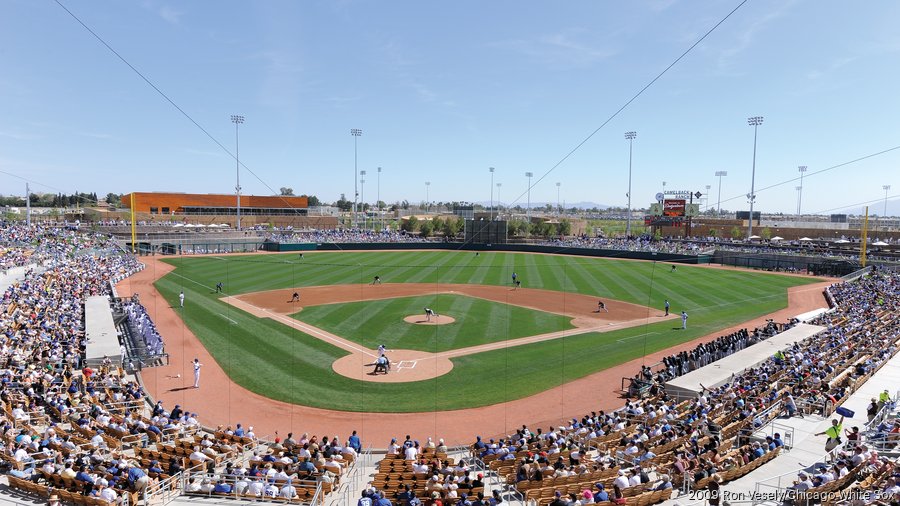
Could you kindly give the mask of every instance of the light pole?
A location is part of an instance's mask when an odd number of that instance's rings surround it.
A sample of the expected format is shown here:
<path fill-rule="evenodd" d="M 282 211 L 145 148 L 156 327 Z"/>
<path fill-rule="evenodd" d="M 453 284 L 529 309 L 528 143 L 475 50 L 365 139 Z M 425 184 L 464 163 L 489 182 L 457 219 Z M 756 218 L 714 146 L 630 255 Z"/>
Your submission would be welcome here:
<path fill-rule="evenodd" d="M 360 202 L 360 209 L 363 215 L 364 221 L 363 227 L 366 228 L 367 226 L 367 217 L 365 207 L 364 188 L 366 171 L 362 170 L 360 173 L 360 195 L 361 193 Z"/>
<path fill-rule="evenodd" d="M 561 213 L 560 200 L 560 190 L 561 182 L 556 182 L 557 192 L 557 214 L 559 215 L 563 214 Z"/>
<path fill-rule="evenodd" d="M 490 190 L 491 194 L 490 198 L 490 202 L 489 221 L 493 221 L 493 195 L 494 177 L 495 167 L 489 167 L 489 171 L 491 175 L 491 183 Z"/>
<path fill-rule="evenodd" d="M 500 202 L 501 202 L 499 197 L 500 193 L 500 189 L 502 185 L 502 183 L 498 182 L 497 184 L 496 182 L 497 192 L 497 210 L 498 220 L 499 218 L 500 211 L 502 207 Z"/>
<path fill-rule="evenodd" d="M 381 207 L 380 194 L 380 175 L 382 171 L 382 167 L 378 166 L 377 169 L 377 193 L 376 197 L 377 201 L 376 204 L 378 208 L 379 216 L 379 222 L 383 231 L 383 215 Z"/>
<path fill-rule="evenodd" d="M 717 216 L 721 215 L 721 193 L 722 177 L 727 175 L 727 171 L 716 171 L 715 176 L 719 178 L 718 190 L 717 211 Z"/>
<path fill-rule="evenodd" d="M 354 201 L 352 210 L 353 218 L 353 225 L 355 229 L 357 226 L 357 204 L 359 193 L 357 185 L 358 183 L 358 175 L 357 164 L 358 160 L 357 151 L 357 138 L 362 135 L 362 129 L 352 128 L 350 131 L 354 139 Z"/>
<path fill-rule="evenodd" d="M 530 210 L 531 212 L 530 203 L 531 179 L 533 176 L 533 172 L 526 172 L 525 175 L 528 179 L 527 200 L 527 210 L 526 214 L 527 220 L 530 226 Z"/>
<path fill-rule="evenodd" d="M 803 177 L 808 168 L 807 166 L 798 166 L 798 170 L 800 174 L 800 184 L 798 188 L 798 206 L 797 211 L 798 219 L 802 216 L 801 210 L 802 195 L 803 181 Z"/>
<path fill-rule="evenodd" d="M 891 188 L 891 185 L 883 185 L 882 188 L 885 192 L 884 207 L 882 220 L 883 219 L 887 216 L 887 208 L 888 192 Z M 880 226 L 879 229 L 881 228 Z"/>
<path fill-rule="evenodd" d="M 748 223 L 748 236 L 747 234 L 748 241 L 752 234 L 752 228 L 753 212 L 755 200 L 755 166 L 756 158 L 757 136 L 758 127 L 763 121 L 763 116 L 755 116 L 748 118 L 748 124 L 754 127 L 754 137 L 753 158 L 752 167 L 751 188 L 750 192 L 747 196 L 750 204 L 750 213 Z"/>
<path fill-rule="evenodd" d="M 628 181 L 627 204 L 626 231 L 626 237 L 631 236 L 631 203 L 632 181 L 632 153 L 633 141 L 636 137 L 636 131 L 629 131 L 624 134 L 625 138 L 629 141 L 629 174 Z"/>
<path fill-rule="evenodd" d="M 240 185 L 239 170 L 240 165 L 239 158 L 239 133 L 238 135 L 239 125 L 243 123 L 245 118 L 241 115 L 232 115 L 231 120 L 235 125 L 236 151 L 235 149 L 236 169 L 236 205 L 237 203 L 236 212 L 236 229 L 241 232 L 240 196 L 241 189 Z"/>
<path fill-rule="evenodd" d="M 359 171 L 360 179 L 360 195 L 361 193 L 360 202 L 360 207 L 363 214 L 365 211 L 364 185 L 367 172 L 366 170 Z"/>
<path fill-rule="evenodd" d="M 705 204 L 708 211 L 709 203 L 709 197 L 711 186 L 712 185 L 705 185 L 706 193 L 706 200 Z"/>
<path fill-rule="evenodd" d="M 425 203 L 426 207 L 425 211 L 427 215 L 429 211 L 430 202 L 429 193 L 429 189 L 431 182 L 426 180 L 425 184 L 426 194 L 426 199 Z"/>

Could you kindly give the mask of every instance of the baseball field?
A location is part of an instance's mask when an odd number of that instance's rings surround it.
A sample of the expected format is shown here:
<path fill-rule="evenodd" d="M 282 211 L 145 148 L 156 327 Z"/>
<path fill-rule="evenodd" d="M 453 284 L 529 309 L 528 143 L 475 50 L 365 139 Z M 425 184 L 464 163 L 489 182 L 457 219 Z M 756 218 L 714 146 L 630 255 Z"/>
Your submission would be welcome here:
<path fill-rule="evenodd" d="M 234 382 L 264 397 L 301 405 L 347 411 L 400 413 L 471 408 L 523 398 L 616 365 L 785 308 L 789 287 L 822 281 L 816 278 L 683 265 L 674 271 L 665 263 L 519 253 L 423 251 L 327 252 L 166 258 L 176 269 L 158 280 L 155 286 Z M 388 375 L 371 375 L 378 345 L 386 345 L 393 369 Z M 442 320 L 428 322 L 422 309 L 432 308 Z M 689 315 L 687 329 L 681 330 L 681 310 Z M 663 316 L 664 300 L 670 301 L 672 316 Z M 522 285 L 517 289 L 511 280 L 514 272 Z M 181 290 L 186 295 L 183 309 L 178 301 Z M 598 310 L 601 299 L 608 311 Z M 291 303 L 294 291 L 301 300 Z M 377 275 L 383 284 L 371 284 Z M 221 281 L 223 293 L 214 289 Z"/>

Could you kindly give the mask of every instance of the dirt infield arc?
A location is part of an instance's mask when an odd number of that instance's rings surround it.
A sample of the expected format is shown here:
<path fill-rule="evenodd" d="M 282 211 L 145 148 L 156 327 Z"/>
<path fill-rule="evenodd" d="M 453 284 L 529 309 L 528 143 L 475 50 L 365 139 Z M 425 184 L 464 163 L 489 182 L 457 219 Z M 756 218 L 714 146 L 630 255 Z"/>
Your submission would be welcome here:
<path fill-rule="evenodd" d="M 762 325 L 768 317 L 782 320 L 828 305 L 821 292 L 832 280 L 788 289 L 789 307 L 644 357 L 630 361 L 521 399 L 489 406 L 451 411 L 434 411 L 415 413 L 386 413 L 344 412 L 291 404 L 267 398 L 245 389 L 231 380 L 168 303 L 154 287 L 154 281 L 174 270 L 173 266 L 153 257 L 142 257 L 146 269 L 118 283 L 116 287 L 120 297 L 138 293 L 149 314 L 166 341 L 166 351 L 171 359 L 168 366 L 142 370 L 141 377 L 143 386 L 154 399 L 162 400 L 168 408 L 180 403 L 184 409 L 198 413 L 202 422 L 209 426 L 251 423 L 258 435 L 272 437 L 277 431 L 283 438 L 286 432 L 347 436 L 356 429 L 365 443 L 383 448 L 392 437 L 411 433 L 420 439 L 429 436 L 444 438 L 448 444 L 470 444 L 475 434 L 487 436 L 509 433 L 526 422 L 530 427 L 556 425 L 567 418 L 594 410 L 609 410 L 622 406 L 622 401 L 617 394 L 620 377 L 634 375 L 642 364 L 651 364 L 672 353 L 691 349 L 699 343 L 742 328 Z M 197 356 L 204 365 L 200 389 L 191 388 L 192 368 L 189 362 Z"/>
<path fill-rule="evenodd" d="M 379 355 L 376 351 L 288 316 L 302 310 L 302 306 L 292 302 L 292 288 L 251 293 L 222 298 L 228 303 L 257 317 L 270 318 L 348 351 L 349 355 L 340 358 L 332 364 L 332 369 L 339 374 L 356 380 L 393 383 L 419 381 L 447 374 L 453 367 L 452 358 L 592 332 L 603 332 L 652 323 L 677 317 L 643 306 L 604 298 L 606 311 L 597 312 L 598 298 L 585 295 L 539 289 L 512 289 L 505 286 L 465 284 L 404 283 L 372 285 L 334 285 L 302 288 L 301 303 L 308 306 L 438 294 L 458 294 L 571 317 L 574 329 L 525 337 L 436 353 L 414 350 L 393 350 L 388 354 L 392 364 L 391 374 L 373 375 L 374 359 Z"/>

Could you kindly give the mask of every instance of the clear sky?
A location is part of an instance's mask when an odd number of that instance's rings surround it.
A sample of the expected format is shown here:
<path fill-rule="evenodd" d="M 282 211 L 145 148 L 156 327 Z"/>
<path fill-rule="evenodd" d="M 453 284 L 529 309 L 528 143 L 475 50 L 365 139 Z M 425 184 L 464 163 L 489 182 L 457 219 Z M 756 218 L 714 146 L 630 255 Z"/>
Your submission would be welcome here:
<path fill-rule="evenodd" d="M 225 152 L 91 35 L 53 0 L 4 0 L 0 19 L 0 170 L 52 187 L 33 185 L 32 191 L 119 193 L 135 191 L 233 192 L 235 130 L 229 115 L 241 113 L 240 158 L 260 179 L 242 170 L 243 194 L 269 194 L 283 185 L 331 201 L 353 194 L 354 144 L 350 129 L 359 127 L 358 168 L 366 171 L 365 201 L 376 200 L 376 167 L 382 166 L 380 196 L 384 201 L 423 201 L 428 180 L 431 200 L 489 201 L 491 165 L 501 202 L 525 201 L 526 171 L 535 173 L 531 201 L 556 201 L 558 181 L 563 201 L 625 205 L 628 175 L 628 144 L 622 133 L 634 129 L 633 190 L 635 207 L 646 205 L 660 189 L 718 190 L 714 171 L 727 170 L 721 190 L 724 208 L 745 208 L 751 177 L 753 134 L 747 116 L 765 116 L 759 131 L 756 172 L 757 189 L 797 177 L 797 165 L 808 165 L 809 173 L 900 145 L 900 3 L 890 0 L 851 3 L 835 0 L 750 0 L 648 90 L 540 182 L 545 173 L 738 4 L 738 0 L 571 1 L 565 2 L 281 1 L 59 0 L 230 151 Z M 880 214 L 885 183 L 900 196 L 900 149 L 804 179 L 803 211 L 827 212 L 869 200 Z M 797 207 L 796 181 L 759 193 L 757 210 L 793 213 Z M 0 173 L 0 194 L 24 194 L 22 179 Z"/>

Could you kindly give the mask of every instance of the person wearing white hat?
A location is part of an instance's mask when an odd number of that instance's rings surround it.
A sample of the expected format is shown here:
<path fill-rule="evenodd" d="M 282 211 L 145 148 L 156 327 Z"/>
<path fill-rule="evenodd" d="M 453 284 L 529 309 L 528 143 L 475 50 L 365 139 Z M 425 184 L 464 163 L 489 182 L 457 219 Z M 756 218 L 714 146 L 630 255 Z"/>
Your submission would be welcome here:
<path fill-rule="evenodd" d="M 624 490 L 624 489 L 629 487 L 629 483 L 628 479 L 624 470 L 618 469 L 617 476 L 614 481 L 613 485 L 618 485 L 620 489 Z"/>

